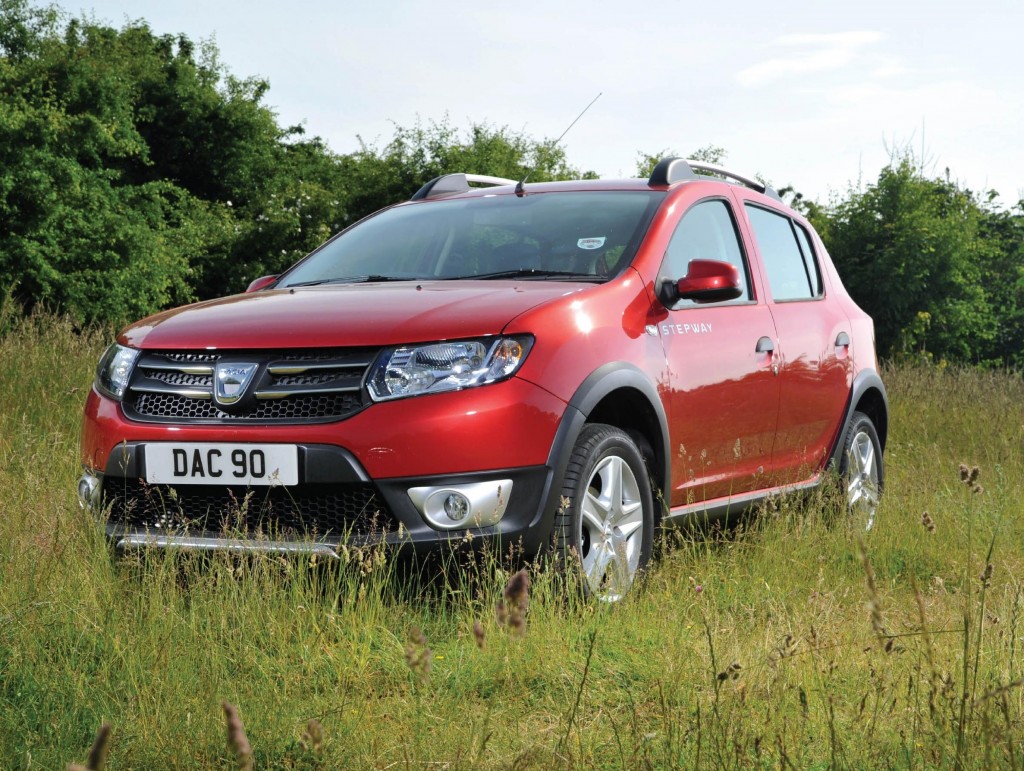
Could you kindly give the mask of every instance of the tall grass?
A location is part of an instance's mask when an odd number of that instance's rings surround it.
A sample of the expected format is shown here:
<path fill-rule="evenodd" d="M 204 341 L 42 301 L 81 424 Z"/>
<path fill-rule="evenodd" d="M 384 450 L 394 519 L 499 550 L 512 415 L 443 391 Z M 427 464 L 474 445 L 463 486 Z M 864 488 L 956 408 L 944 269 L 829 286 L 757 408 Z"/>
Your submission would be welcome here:
<path fill-rule="evenodd" d="M 765 767 L 1024 768 L 1022 661 L 1024 384 L 1015 375 L 901 365 L 884 371 L 892 406 L 886 495 L 873 531 L 864 534 L 848 526 L 828 489 L 803 501 L 781 501 L 731 532 L 674 536 L 644 582 L 616 607 L 590 603 L 541 566 L 530 565 L 527 591 L 495 557 L 414 577 L 386 557 L 354 552 L 343 562 L 151 552 L 115 561 L 75 498 L 79 411 L 105 340 L 52 318 L 8 318 L 0 328 L 0 604 L 0 768 L 62 768 L 87 759 L 100 726 L 111 725 L 104 747 L 110 768 L 254 768 L 531 767 L 586 768 Z M 980 469 L 972 485 L 961 481 L 959 463 Z"/>

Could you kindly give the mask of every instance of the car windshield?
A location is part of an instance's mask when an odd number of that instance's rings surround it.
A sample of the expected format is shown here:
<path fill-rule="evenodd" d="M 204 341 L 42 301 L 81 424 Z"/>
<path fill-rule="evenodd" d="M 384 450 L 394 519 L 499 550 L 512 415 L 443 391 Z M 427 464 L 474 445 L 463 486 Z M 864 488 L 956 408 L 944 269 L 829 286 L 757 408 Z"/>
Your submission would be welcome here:
<path fill-rule="evenodd" d="M 664 193 L 653 191 L 589 191 L 530 194 L 526 196 L 500 195 L 402 205 L 388 209 L 342 232 L 289 271 L 277 286 L 284 287 L 330 283 L 411 280 L 447 280 L 465 278 L 524 278 L 604 281 L 619 274 L 628 265 Z"/>

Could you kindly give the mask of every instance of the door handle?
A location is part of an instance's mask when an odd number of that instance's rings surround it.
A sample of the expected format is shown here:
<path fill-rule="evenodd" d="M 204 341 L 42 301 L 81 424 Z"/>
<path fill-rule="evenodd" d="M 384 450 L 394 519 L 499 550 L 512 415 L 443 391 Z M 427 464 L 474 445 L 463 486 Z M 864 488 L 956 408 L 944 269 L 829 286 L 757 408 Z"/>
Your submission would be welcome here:
<path fill-rule="evenodd" d="M 758 340 L 755 350 L 756 354 L 769 354 L 768 358 L 765 363 L 758 366 L 766 366 L 770 361 L 773 374 L 777 376 L 779 373 L 779 367 L 775 360 L 775 356 L 774 352 L 775 348 L 774 343 L 771 338 L 764 336 Z"/>
<path fill-rule="evenodd" d="M 840 332 L 836 339 L 835 343 L 836 347 L 849 347 L 850 343 L 850 339 L 846 332 Z"/>

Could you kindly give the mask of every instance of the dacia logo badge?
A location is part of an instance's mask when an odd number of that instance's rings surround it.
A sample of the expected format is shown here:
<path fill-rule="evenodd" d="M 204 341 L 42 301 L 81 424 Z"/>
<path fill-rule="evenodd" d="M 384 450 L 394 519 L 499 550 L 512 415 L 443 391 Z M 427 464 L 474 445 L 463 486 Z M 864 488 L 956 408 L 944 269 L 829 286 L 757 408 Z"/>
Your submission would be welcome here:
<path fill-rule="evenodd" d="M 214 399 L 217 404 L 222 406 L 233 405 L 239 401 L 245 394 L 258 366 L 256 363 L 229 362 L 218 362 L 215 369 L 214 388 Z"/>

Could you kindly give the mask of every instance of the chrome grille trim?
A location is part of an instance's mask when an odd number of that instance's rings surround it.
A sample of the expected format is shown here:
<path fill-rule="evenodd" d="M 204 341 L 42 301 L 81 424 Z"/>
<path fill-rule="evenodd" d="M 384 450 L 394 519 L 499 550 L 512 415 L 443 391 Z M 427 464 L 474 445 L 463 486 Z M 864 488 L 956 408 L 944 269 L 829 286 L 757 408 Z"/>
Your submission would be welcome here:
<path fill-rule="evenodd" d="M 273 364 L 268 366 L 268 370 L 271 374 L 290 375 L 301 374 L 310 371 L 345 368 L 353 368 L 357 367 L 364 368 L 369 366 L 372 360 L 348 362 L 342 364 L 333 362 L 304 365 L 285 365 Z"/>
<path fill-rule="evenodd" d="M 147 369 L 166 371 L 176 371 L 191 375 L 212 375 L 214 371 L 214 367 L 209 365 L 182 365 L 155 361 L 150 357 L 146 357 L 140 364 Z"/>
<path fill-rule="evenodd" d="M 212 393 L 208 390 L 203 390 L 184 388 L 169 384 L 151 385 L 147 382 L 141 382 L 132 386 L 131 390 L 140 393 L 172 394 L 183 397 L 208 400 L 212 398 Z"/>
<path fill-rule="evenodd" d="M 230 424 L 245 423 L 310 423 L 340 420 L 356 413 L 369 404 L 363 387 L 364 376 L 379 352 L 375 349 L 350 349 L 183 351 L 147 351 L 139 358 L 122 404 L 129 419 L 154 423 Z M 213 401 L 213 390 L 217 362 L 222 360 L 254 362 L 257 366 L 254 382 L 243 404 L 222 406 Z"/>
<path fill-rule="evenodd" d="M 339 558 L 338 547 L 329 544 L 310 541 L 264 541 L 222 537 L 197 537 L 158 535 L 142 533 L 123 536 L 117 539 L 116 549 L 143 548 L 176 548 L 184 550 L 211 551 L 227 550 L 243 553 L 261 552 L 272 553 L 314 554 L 331 558 Z"/>
<path fill-rule="evenodd" d="M 336 393 L 345 393 L 358 392 L 361 386 L 343 386 L 345 387 L 323 388 L 287 388 L 276 390 L 270 390 L 260 389 L 255 392 L 255 398 L 260 399 L 278 399 L 298 395 L 318 395 Z"/>

